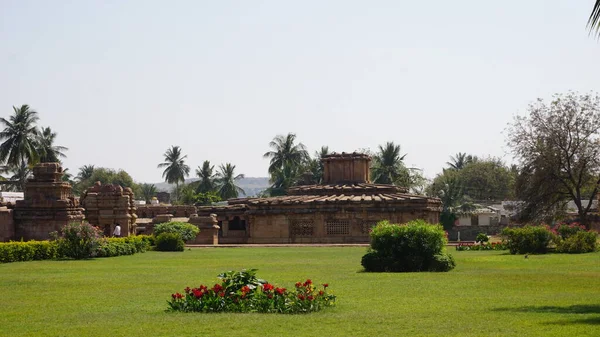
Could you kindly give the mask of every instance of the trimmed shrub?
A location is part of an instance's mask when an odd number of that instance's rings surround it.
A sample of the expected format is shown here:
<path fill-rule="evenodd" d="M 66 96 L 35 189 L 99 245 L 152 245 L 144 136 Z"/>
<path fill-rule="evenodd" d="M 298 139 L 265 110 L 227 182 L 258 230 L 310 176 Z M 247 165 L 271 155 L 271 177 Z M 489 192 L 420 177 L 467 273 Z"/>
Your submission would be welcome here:
<path fill-rule="evenodd" d="M 153 235 L 136 235 L 135 237 L 140 239 L 145 243 L 146 249 L 148 249 L 153 246 L 155 246 L 155 236 Z"/>
<path fill-rule="evenodd" d="M 135 236 L 119 238 L 107 238 L 101 241 L 101 242 L 95 253 L 95 257 L 110 257 L 124 255 L 133 255 L 133 254 L 146 251 L 148 247 L 148 243 L 143 238 Z"/>
<path fill-rule="evenodd" d="M 528 225 L 520 228 L 504 228 L 502 231 L 502 235 L 507 246 L 511 254 L 545 254 L 548 250 L 548 245 L 555 237 L 554 235 L 548 226 L 530 226 Z"/>
<path fill-rule="evenodd" d="M 489 237 L 484 233 L 479 233 L 476 237 L 475 242 L 484 243 L 489 241 Z"/>
<path fill-rule="evenodd" d="M 168 222 L 166 223 L 157 224 L 154 228 L 154 235 L 157 237 L 164 233 L 177 233 L 183 241 L 189 241 L 195 239 L 199 232 L 198 226 L 183 222 Z"/>
<path fill-rule="evenodd" d="M 389 272 L 439 271 L 449 271 L 455 267 L 454 259 L 443 251 L 447 242 L 446 235 L 441 225 L 432 225 L 423 220 L 415 220 L 403 225 L 392 224 L 387 221 L 380 222 L 371 230 L 371 246 L 367 254 L 363 256 L 361 263 L 366 271 L 380 272 L 384 271 Z"/>
<path fill-rule="evenodd" d="M 83 259 L 93 257 L 100 243 L 102 236 L 102 231 L 95 227 L 87 223 L 72 223 L 64 226 L 61 230 L 60 237 L 57 237 L 58 252 L 60 256 L 76 259 Z"/>
<path fill-rule="evenodd" d="M 556 251 L 560 253 L 568 253 L 572 254 L 593 252 L 597 250 L 598 242 L 597 244 L 598 237 L 598 233 L 593 231 L 589 231 L 581 230 L 583 231 L 578 231 L 574 234 L 564 239 L 559 240 L 556 247 Z"/>
<path fill-rule="evenodd" d="M 156 250 L 161 251 L 184 251 L 184 242 L 178 233 L 162 233 L 156 237 Z"/>
<path fill-rule="evenodd" d="M 44 260 L 57 258 L 57 246 L 55 242 L 45 241 L 30 241 L 26 242 L 14 242 L 0 243 L 0 263 L 4 263 L 24 261 L 40 260 Z"/>

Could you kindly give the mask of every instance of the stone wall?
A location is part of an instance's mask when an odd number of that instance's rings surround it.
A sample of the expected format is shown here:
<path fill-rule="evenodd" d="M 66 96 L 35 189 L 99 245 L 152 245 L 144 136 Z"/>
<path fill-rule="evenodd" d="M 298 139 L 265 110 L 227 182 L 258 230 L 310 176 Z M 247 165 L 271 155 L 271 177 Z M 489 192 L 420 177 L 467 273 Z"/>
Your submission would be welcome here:
<path fill-rule="evenodd" d="M 165 214 L 170 214 L 176 217 L 188 217 L 192 215 L 197 213 L 196 207 L 189 205 L 164 205 L 141 205 L 137 206 L 136 212 L 137 218 L 153 218 L 158 215 Z"/>
<path fill-rule="evenodd" d="M 323 178 L 323 184 L 354 183 L 370 183 L 369 166 L 371 159 L 368 155 L 357 153 L 342 153 L 340 154 L 333 154 L 323 157 L 322 162 L 324 167 Z"/>
<path fill-rule="evenodd" d="M 24 200 L 18 200 L 13 211 L 15 227 L 15 239 L 33 240 L 44 240 L 49 238 L 49 232 L 58 231 L 65 225 L 71 223 L 81 223 L 84 218 L 83 209 L 79 207 L 79 202 L 73 196 L 71 185 L 62 181 L 63 170 L 59 163 L 40 163 L 33 168 L 33 177 L 26 182 L 24 194 Z"/>
<path fill-rule="evenodd" d="M 491 226 L 457 226 L 453 227 L 453 229 L 448 231 L 448 241 L 458 241 L 458 232 L 460 232 L 460 241 L 474 241 L 476 237 L 479 233 L 484 233 L 488 235 L 497 235 L 507 226 L 498 224 Z"/>
<path fill-rule="evenodd" d="M 13 214 L 13 210 L 8 208 L 5 206 L 0 206 L 0 242 L 4 242 L 13 239 L 14 235 L 14 227 Z"/>
<path fill-rule="evenodd" d="M 88 222 L 103 229 L 104 235 L 111 236 L 117 223 L 121 226 L 121 236 L 135 235 L 135 230 L 137 215 L 134 194 L 130 188 L 123 189 L 121 186 L 109 184 L 103 185 L 98 181 L 94 186 L 88 188 L 86 192 L 81 196 L 80 201 L 85 210 L 85 215 Z"/>

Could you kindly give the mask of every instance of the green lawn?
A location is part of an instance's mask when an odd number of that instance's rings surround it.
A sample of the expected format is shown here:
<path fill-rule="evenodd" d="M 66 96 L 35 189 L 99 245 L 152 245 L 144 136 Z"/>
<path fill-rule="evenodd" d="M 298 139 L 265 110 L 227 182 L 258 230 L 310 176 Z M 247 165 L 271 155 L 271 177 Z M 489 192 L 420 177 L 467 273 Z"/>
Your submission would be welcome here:
<path fill-rule="evenodd" d="M 299 247 L 295 248 L 242 248 L 194 249 L 180 253 L 149 252 L 130 256 L 82 261 L 53 261 L 25 262 L 0 265 L 0 336 L 314 336 L 600 336 L 600 253 L 573 255 L 510 256 L 502 252 L 452 252 L 457 259 L 457 268 L 449 273 L 408 273 L 400 274 L 360 272 L 360 259 L 366 248 L 323 248 Z M 327 282 L 339 301 L 335 308 L 307 315 L 249 314 L 205 314 L 165 312 L 167 300 L 172 292 L 181 291 L 186 285 L 215 284 L 217 274 L 223 271 L 243 268 L 259 268 L 258 276 L 281 286 L 292 287 L 295 282 L 309 278 L 318 283 Z"/>

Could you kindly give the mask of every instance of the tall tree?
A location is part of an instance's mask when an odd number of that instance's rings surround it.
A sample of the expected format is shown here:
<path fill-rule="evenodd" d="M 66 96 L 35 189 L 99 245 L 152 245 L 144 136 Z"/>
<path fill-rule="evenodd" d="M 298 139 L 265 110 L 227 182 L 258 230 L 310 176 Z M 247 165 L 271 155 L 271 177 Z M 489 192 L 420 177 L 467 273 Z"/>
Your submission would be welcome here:
<path fill-rule="evenodd" d="M 469 155 L 465 153 L 460 152 L 455 155 L 450 157 L 450 162 L 445 163 L 452 169 L 459 170 L 463 169 L 466 165 L 472 162 L 477 160 L 476 156 Z"/>
<path fill-rule="evenodd" d="M 380 184 L 391 184 L 402 185 L 405 187 L 410 187 L 409 184 L 410 173 L 403 163 L 406 154 L 402 155 L 400 145 L 397 145 L 392 142 L 388 142 L 384 145 L 379 145 L 378 151 L 374 156 L 371 170 L 373 182 Z"/>
<path fill-rule="evenodd" d="M 93 174 L 95 169 L 95 166 L 93 165 L 85 165 L 81 167 L 80 167 L 77 175 L 76 178 L 79 181 L 81 181 L 89 179 Z"/>
<path fill-rule="evenodd" d="M 63 146 L 54 145 L 54 142 L 57 135 L 56 133 L 52 131 L 50 127 L 43 127 L 38 136 L 38 144 L 39 162 L 60 162 L 60 158 L 66 157 L 63 152 L 69 149 Z"/>
<path fill-rule="evenodd" d="M 516 116 L 508 131 L 508 143 L 520 165 L 524 174 L 520 175 L 521 196 L 525 204 L 524 208 L 531 219 L 542 217 L 551 210 L 562 207 L 570 199 L 576 206 L 580 222 L 588 226 L 588 214 L 597 195 L 600 182 L 600 95 L 580 95 L 573 92 L 563 95 L 557 94 L 549 104 L 540 99 L 529 107 L 527 116 Z"/>
<path fill-rule="evenodd" d="M 11 168 L 12 175 L 8 180 L 18 182 L 9 189 L 17 191 L 24 191 L 26 183 L 28 178 L 30 178 L 32 173 L 31 166 L 26 163 L 23 160 L 20 164 Z"/>
<path fill-rule="evenodd" d="M 301 143 L 296 144 L 296 135 L 292 133 L 288 133 L 286 136 L 278 135 L 268 144 L 273 149 L 264 154 L 264 158 L 270 158 L 269 172 L 271 174 L 277 170 L 283 169 L 285 165 L 288 165 L 298 167 L 302 166 L 309 158 L 309 156 L 305 146 Z"/>
<path fill-rule="evenodd" d="M 19 167 L 23 166 L 23 163 L 34 164 L 39 158 L 37 146 L 38 132 L 36 123 L 39 119 L 37 112 L 29 108 L 29 105 L 23 105 L 19 108 L 13 107 L 14 113 L 8 120 L 4 118 L 0 118 L 0 123 L 5 127 L 0 133 L 0 140 L 4 140 L 0 147 L 0 161 L 5 162 L 8 166 Z"/>
<path fill-rule="evenodd" d="M 214 167 L 209 163 L 211 162 L 207 160 L 203 162 L 203 166 L 196 169 L 196 174 L 200 180 L 195 193 L 205 193 L 216 190 L 215 182 Z"/>
<path fill-rule="evenodd" d="M 152 184 L 145 183 L 140 185 L 140 189 L 143 197 L 147 204 L 150 203 L 153 197 L 156 196 L 157 192 L 156 185 Z"/>
<path fill-rule="evenodd" d="M 189 166 L 185 164 L 185 160 L 187 157 L 187 155 L 182 155 L 181 147 L 177 146 L 173 146 L 164 153 L 164 162 L 158 165 L 158 168 L 165 168 L 162 175 L 166 182 L 177 185 L 175 191 L 178 191 L 179 184 L 185 182 L 185 178 L 189 175 L 190 170 Z M 178 198 L 176 195 L 175 197 L 176 201 Z"/>
<path fill-rule="evenodd" d="M 595 32 L 600 38 L 600 0 L 596 0 L 590 16 L 588 22 L 588 28 L 589 28 L 591 32 Z"/>
<path fill-rule="evenodd" d="M 229 163 L 219 165 L 219 171 L 216 175 L 217 177 L 216 182 L 219 196 L 224 200 L 238 197 L 240 193 L 243 194 L 245 193 L 243 189 L 239 187 L 236 183 L 237 180 L 244 178 L 243 174 L 235 175 L 235 168 L 236 166 Z"/>

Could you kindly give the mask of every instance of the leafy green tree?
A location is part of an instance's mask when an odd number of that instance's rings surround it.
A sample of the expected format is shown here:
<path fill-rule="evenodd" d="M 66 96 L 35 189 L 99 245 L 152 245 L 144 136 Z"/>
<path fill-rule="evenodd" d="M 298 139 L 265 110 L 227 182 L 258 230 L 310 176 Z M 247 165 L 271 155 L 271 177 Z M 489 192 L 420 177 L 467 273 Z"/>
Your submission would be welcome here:
<path fill-rule="evenodd" d="M 242 178 L 244 178 L 244 174 L 235 174 L 235 168 L 236 166 L 229 163 L 219 165 L 219 171 L 216 176 L 217 176 L 216 182 L 217 184 L 217 191 L 220 197 L 224 200 L 238 197 L 240 193 L 245 194 L 244 190 L 237 185 L 236 181 Z"/>
<path fill-rule="evenodd" d="M 88 180 L 93 174 L 95 169 L 95 166 L 93 165 L 85 165 L 80 168 L 78 173 L 76 177 L 77 180 L 80 181 Z"/>
<path fill-rule="evenodd" d="M 50 127 L 43 127 L 38 136 L 38 145 L 39 161 L 43 163 L 46 162 L 60 162 L 60 158 L 66 157 L 64 152 L 69 149 L 63 146 L 54 145 L 57 134 L 52 131 Z"/>
<path fill-rule="evenodd" d="M 166 182 L 176 185 L 176 191 L 178 190 L 179 184 L 185 182 L 185 178 L 189 175 L 190 170 L 189 166 L 185 164 L 185 158 L 187 158 L 187 155 L 182 155 L 181 147 L 177 146 L 173 146 L 164 153 L 164 162 L 158 165 L 158 168 L 165 168 L 162 175 Z M 178 195 L 175 195 L 175 200 L 178 200 Z"/>
<path fill-rule="evenodd" d="M 39 157 L 37 139 L 38 141 L 38 132 L 36 124 L 39 119 L 37 112 L 33 110 L 27 105 L 23 105 L 19 108 L 13 106 L 14 114 L 7 119 L 0 117 L 0 123 L 5 127 L 0 133 L 0 140 L 4 140 L 0 147 L 0 160 L 10 166 L 20 168 L 27 164 L 33 164 L 38 161 Z"/>
<path fill-rule="evenodd" d="M 600 0 L 596 0 L 590 16 L 588 22 L 588 26 L 591 32 L 595 31 L 598 36 L 600 36 Z"/>
<path fill-rule="evenodd" d="M 268 144 L 273 149 L 264 154 L 264 158 L 269 158 L 270 160 L 269 172 L 271 174 L 277 170 L 282 170 L 287 165 L 295 169 L 304 165 L 309 158 L 309 156 L 305 146 L 301 143 L 296 144 L 296 135 L 292 133 L 288 133 L 286 136 L 278 135 Z"/>
<path fill-rule="evenodd" d="M 266 193 L 270 196 L 277 196 L 286 195 L 289 188 L 293 186 L 297 185 L 300 178 L 300 171 L 301 167 L 297 166 L 289 165 L 284 165 L 284 168 L 279 168 L 272 172 L 270 180 L 271 186 L 267 189 Z"/>
<path fill-rule="evenodd" d="M 94 169 L 92 174 L 89 178 L 77 182 L 74 187 L 74 193 L 78 194 L 82 193 L 98 181 L 104 184 L 114 184 L 119 185 L 124 188 L 128 187 L 132 189 L 135 195 L 142 195 L 139 187 L 132 178 L 126 171 L 122 170 L 117 171 L 112 169 L 99 167 Z"/>
<path fill-rule="evenodd" d="M 216 185 L 215 180 L 216 178 L 214 174 L 214 166 L 210 165 L 210 161 L 207 160 L 203 162 L 203 166 L 196 169 L 196 175 L 201 179 L 196 190 L 197 193 L 205 193 L 217 190 L 216 189 Z"/>
<path fill-rule="evenodd" d="M 514 184 L 510 170 L 498 159 L 491 158 L 489 159 L 483 159 L 467 164 L 463 169 L 459 171 L 459 176 L 464 188 L 465 194 L 477 201 L 499 201 L 511 198 L 513 196 Z"/>
<path fill-rule="evenodd" d="M 11 166 L 10 170 L 12 174 L 9 180 L 16 182 L 16 184 L 7 186 L 7 189 L 13 191 L 24 191 L 26 182 L 30 178 L 32 173 L 31 166 L 24 161 L 20 165 L 16 166 Z"/>
<path fill-rule="evenodd" d="M 527 116 L 516 116 L 508 131 L 508 144 L 519 163 L 521 173 L 518 178 L 519 196 L 524 203 L 521 215 L 527 220 L 539 220 L 561 208 L 570 200 L 576 204 L 579 220 L 583 225 L 589 225 L 588 214 L 597 195 L 600 182 L 600 95 L 568 93 L 555 95 L 549 104 L 540 99 L 529 107 Z"/>
<path fill-rule="evenodd" d="M 156 186 L 153 184 L 144 183 L 140 185 L 140 189 L 142 197 L 143 197 L 146 202 L 146 203 L 150 203 L 153 197 L 156 196 L 157 192 Z"/>
<path fill-rule="evenodd" d="M 373 157 L 371 172 L 371 175 L 374 182 L 380 184 L 390 184 L 401 185 L 405 187 L 409 187 L 410 174 L 403 161 L 407 154 L 401 155 L 400 145 L 397 145 L 392 142 L 388 142 L 384 145 L 380 145 L 377 153 Z"/>

